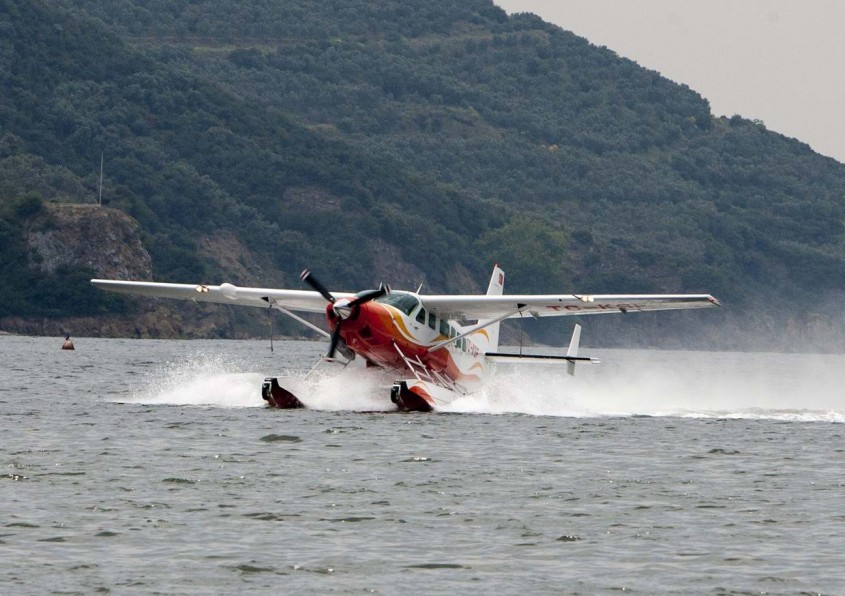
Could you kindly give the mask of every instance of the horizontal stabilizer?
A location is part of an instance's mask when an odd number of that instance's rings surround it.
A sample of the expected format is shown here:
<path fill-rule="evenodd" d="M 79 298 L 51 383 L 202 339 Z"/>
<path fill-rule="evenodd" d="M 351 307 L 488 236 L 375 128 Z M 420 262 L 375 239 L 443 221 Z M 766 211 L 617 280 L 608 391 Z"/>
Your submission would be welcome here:
<path fill-rule="evenodd" d="M 515 362 L 558 363 L 567 362 L 567 374 L 574 375 L 576 362 L 600 363 L 599 359 L 595 358 L 578 356 L 578 352 L 581 333 L 581 325 L 575 324 L 572 337 L 567 352 L 566 356 L 550 355 L 532 355 L 500 353 L 488 353 L 484 355 L 489 359 L 500 362 Z"/>
<path fill-rule="evenodd" d="M 514 354 L 504 353 L 488 353 L 484 355 L 489 359 L 499 362 L 535 362 L 539 363 L 546 362 L 554 363 L 569 362 L 582 362 L 600 363 L 599 359 L 588 357 L 568 356 L 546 355 Z"/>

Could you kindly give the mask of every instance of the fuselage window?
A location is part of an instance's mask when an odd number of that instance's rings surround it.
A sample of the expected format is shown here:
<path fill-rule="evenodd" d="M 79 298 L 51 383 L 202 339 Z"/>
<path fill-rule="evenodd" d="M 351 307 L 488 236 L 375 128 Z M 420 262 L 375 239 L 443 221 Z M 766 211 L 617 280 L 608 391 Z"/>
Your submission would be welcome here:
<path fill-rule="evenodd" d="M 441 334 L 446 337 L 451 337 L 450 333 L 451 329 L 451 328 L 446 320 L 441 320 L 439 329 Z"/>
<path fill-rule="evenodd" d="M 425 324 L 426 320 L 427 313 L 425 309 L 421 307 L 417 314 L 416 318 L 417 322 L 422 323 L 420 324 Z"/>
<path fill-rule="evenodd" d="M 429 313 L 428 324 L 428 325 L 432 330 L 436 330 L 437 326 L 436 321 L 436 317 L 434 313 Z"/>

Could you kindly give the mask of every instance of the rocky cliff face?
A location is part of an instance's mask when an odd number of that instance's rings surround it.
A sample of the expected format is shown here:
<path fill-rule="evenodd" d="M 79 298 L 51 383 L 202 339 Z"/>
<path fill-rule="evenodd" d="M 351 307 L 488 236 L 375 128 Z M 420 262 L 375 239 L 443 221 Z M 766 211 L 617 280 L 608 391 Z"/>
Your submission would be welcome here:
<path fill-rule="evenodd" d="M 117 279 L 152 279 L 152 264 L 150 256 L 141 239 L 140 227 L 135 220 L 121 211 L 90 205 L 68 204 L 46 204 L 42 213 L 33 223 L 25 238 L 35 265 L 42 271 L 51 272 L 61 265 L 91 268 L 98 277 Z"/>
<path fill-rule="evenodd" d="M 25 223 L 24 235 L 28 253 L 29 267 L 46 274 L 54 272 L 61 267 L 89 269 L 97 277 L 120 279 L 152 279 L 152 261 L 149 253 L 143 244 L 140 227 L 137 221 L 120 211 L 88 204 L 45 203 L 36 215 Z M 107 315 L 101 317 L 68 317 L 58 318 L 9 316 L 0 320 L 0 328 L 10 332 L 35 335 L 60 335 L 67 334 L 93 336 L 108 335 L 120 335 L 124 336 L 158 334 L 157 325 L 168 326 L 167 319 L 143 321 L 140 327 L 129 316 Z M 144 311 L 152 310 L 153 304 L 137 304 Z"/>
<path fill-rule="evenodd" d="M 58 267 L 87 268 L 98 278 L 153 281 L 154 277 L 151 257 L 144 244 L 140 226 L 135 219 L 121 211 L 92 205 L 46 203 L 37 215 L 27 222 L 24 233 L 31 267 L 45 273 L 54 272 Z M 180 301 L 146 299 L 129 297 L 131 308 L 126 314 L 107 314 L 95 316 L 52 318 L 11 316 L 0 319 L 0 329 L 6 332 L 34 335 L 65 335 L 99 337 L 197 338 L 250 337 L 270 332 L 269 313 L 260 309 L 237 309 L 220 305 L 187 303 Z M 173 280 L 187 283 L 228 281 L 244 285 L 285 286 L 285 280 L 266 258 L 252 253 L 232 235 L 226 232 L 202 239 L 199 244 L 204 257 L 220 272 L 221 280 Z M 286 326 L 276 323 L 276 329 L 284 331 Z"/>

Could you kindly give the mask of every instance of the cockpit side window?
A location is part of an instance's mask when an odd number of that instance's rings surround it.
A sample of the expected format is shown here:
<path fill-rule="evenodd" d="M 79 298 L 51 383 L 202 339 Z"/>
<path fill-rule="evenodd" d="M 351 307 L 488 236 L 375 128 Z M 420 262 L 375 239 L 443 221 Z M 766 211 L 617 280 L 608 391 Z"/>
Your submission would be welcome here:
<path fill-rule="evenodd" d="M 419 300 L 413 296 L 408 294 L 393 293 L 380 297 L 375 301 L 393 306 L 408 315 L 412 313 L 419 303 Z"/>
<path fill-rule="evenodd" d="M 418 323 L 425 324 L 426 322 L 427 312 L 424 308 L 420 308 L 417 314 L 416 319 Z"/>
<path fill-rule="evenodd" d="M 436 330 L 436 316 L 432 311 L 429 315 L 428 321 L 428 325 L 432 330 Z"/>

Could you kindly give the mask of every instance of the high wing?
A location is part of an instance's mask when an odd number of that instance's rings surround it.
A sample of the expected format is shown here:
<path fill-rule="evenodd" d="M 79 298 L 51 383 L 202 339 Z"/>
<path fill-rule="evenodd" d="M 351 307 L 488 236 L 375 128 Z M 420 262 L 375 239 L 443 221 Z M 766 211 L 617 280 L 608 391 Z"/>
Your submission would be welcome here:
<path fill-rule="evenodd" d="M 528 315 L 534 317 L 564 316 L 688 309 L 716 307 L 721 305 L 713 296 L 684 294 L 680 295 L 620 295 L 596 294 L 586 295 L 562 294 L 558 295 L 470 295 L 463 296 L 445 295 L 419 295 L 420 300 L 426 309 L 444 319 L 474 319 L 481 320 L 514 318 Z"/>
<path fill-rule="evenodd" d="M 325 312 L 327 303 L 320 293 L 315 291 L 240 287 L 225 283 L 220 285 L 182 284 L 92 279 L 91 283 L 98 288 L 114 292 L 152 297 L 192 300 L 198 302 L 208 302 L 268 308 L 281 308 L 293 311 L 321 313 Z M 333 294 L 337 298 L 352 298 L 355 294 L 338 292 Z"/>
<path fill-rule="evenodd" d="M 425 308 L 443 319 L 497 319 L 514 318 L 528 315 L 533 317 L 564 316 L 704 308 L 721 306 L 712 295 L 619 295 L 597 294 L 585 295 L 561 294 L 557 295 L 418 295 Z M 266 308 L 273 307 L 293 311 L 323 313 L 326 307 L 326 299 L 317 291 L 240 287 L 227 283 L 219 285 L 184 284 L 92 279 L 91 283 L 96 287 L 113 292 L 151 297 L 178 299 Z M 332 292 L 336 299 L 353 298 L 355 294 L 347 292 Z"/>

